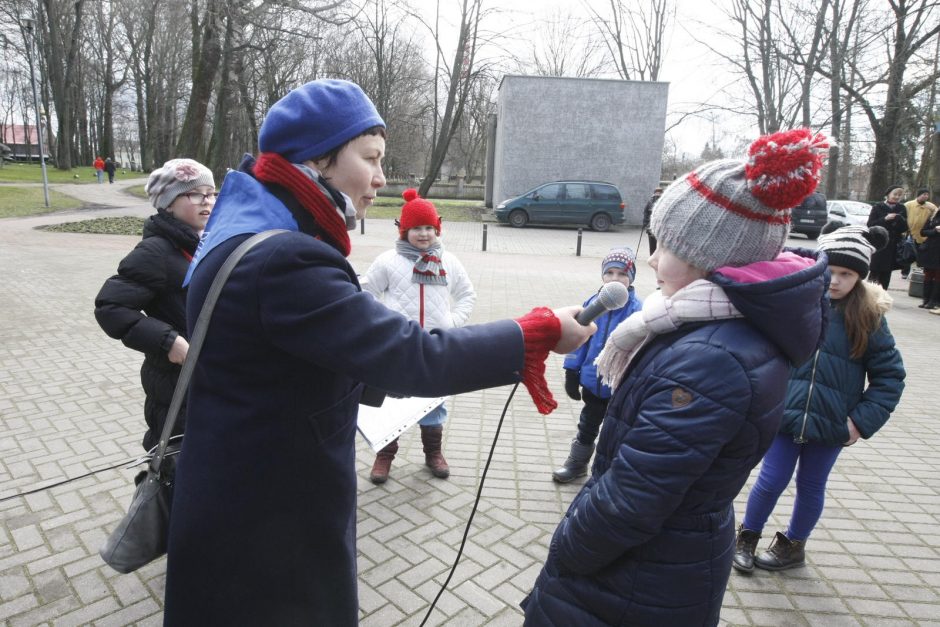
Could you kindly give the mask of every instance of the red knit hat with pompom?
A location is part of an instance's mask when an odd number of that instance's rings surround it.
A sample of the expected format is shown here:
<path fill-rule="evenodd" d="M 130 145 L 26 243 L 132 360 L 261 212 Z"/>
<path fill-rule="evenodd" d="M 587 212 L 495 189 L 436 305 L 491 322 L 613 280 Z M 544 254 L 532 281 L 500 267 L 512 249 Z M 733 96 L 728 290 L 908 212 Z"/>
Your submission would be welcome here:
<path fill-rule="evenodd" d="M 678 179 L 666 189 L 652 210 L 650 229 L 661 245 L 693 266 L 708 271 L 724 266 L 740 266 L 774 259 L 782 249 L 789 231 L 791 210 L 814 191 L 818 183 L 824 154 L 829 146 L 825 136 L 801 128 L 759 137 L 749 148 L 747 161 L 728 159 L 710 162 Z"/>
<path fill-rule="evenodd" d="M 417 190 L 410 188 L 404 191 L 402 196 L 405 200 L 398 223 L 401 238 L 406 240 L 408 230 L 415 227 L 428 225 L 434 226 L 438 236 L 441 232 L 441 219 L 432 203 L 426 199 L 419 197 Z"/>

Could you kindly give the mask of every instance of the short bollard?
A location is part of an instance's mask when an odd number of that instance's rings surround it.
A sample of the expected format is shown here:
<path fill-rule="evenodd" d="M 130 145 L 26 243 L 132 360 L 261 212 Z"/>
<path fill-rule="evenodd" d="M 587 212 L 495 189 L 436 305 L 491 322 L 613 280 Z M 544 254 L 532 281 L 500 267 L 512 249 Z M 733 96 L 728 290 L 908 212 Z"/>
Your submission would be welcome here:
<path fill-rule="evenodd" d="M 364 236 L 365 230 L 365 218 L 363 218 L 360 220 L 360 224 L 361 234 L 363 234 Z"/>
<path fill-rule="evenodd" d="M 487 248 L 487 224 L 484 223 L 482 226 L 483 226 L 482 242 L 482 251 L 486 252 Z"/>
<path fill-rule="evenodd" d="M 576 256 L 580 256 L 581 254 L 582 242 L 582 228 L 578 228 L 577 240 L 576 255 Z"/>

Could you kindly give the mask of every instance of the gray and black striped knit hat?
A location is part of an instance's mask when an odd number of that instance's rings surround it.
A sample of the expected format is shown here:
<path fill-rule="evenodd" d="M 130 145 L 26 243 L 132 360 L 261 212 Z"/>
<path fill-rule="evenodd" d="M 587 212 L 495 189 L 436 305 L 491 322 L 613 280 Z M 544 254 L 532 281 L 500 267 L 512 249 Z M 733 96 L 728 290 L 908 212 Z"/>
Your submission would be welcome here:
<path fill-rule="evenodd" d="M 837 221 L 827 223 L 822 229 L 817 241 L 817 250 L 821 250 L 827 253 L 829 264 L 848 268 L 855 271 L 863 278 L 868 275 L 872 253 L 882 249 L 889 242 L 889 235 L 887 230 L 879 226 L 866 227 L 857 225 L 847 225 Z"/>
<path fill-rule="evenodd" d="M 678 179 L 667 188 L 652 209 L 650 229 L 661 245 L 685 262 L 708 272 L 724 266 L 741 266 L 774 259 L 781 252 L 789 231 L 791 210 L 814 191 L 818 183 L 823 154 L 829 148 L 826 138 L 807 129 L 794 129 L 760 137 L 749 148 L 747 160 L 726 159 L 708 163 Z"/>
<path fill-rule="evenodd" d="M 153 170 L 144 189 L 155 209 L 167 209 L 178 196 L 191 191 L 201 186 L 215 187 L 213 174 L 207 167 L 192 159 L 183 158 L 168 160 L 161 168 Z"/>

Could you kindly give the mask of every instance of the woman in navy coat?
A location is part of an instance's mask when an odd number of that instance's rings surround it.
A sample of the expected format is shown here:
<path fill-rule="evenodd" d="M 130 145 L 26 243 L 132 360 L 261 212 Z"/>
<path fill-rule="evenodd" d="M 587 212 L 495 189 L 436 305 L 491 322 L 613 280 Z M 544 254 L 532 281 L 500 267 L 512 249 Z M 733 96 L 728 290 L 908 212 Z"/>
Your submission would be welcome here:
<path fill-rule="evenodd" d="M 518 319 L 430 333 L 364 294 L 346 257 L 350 249 L 346 218 L 361 217 L 383 183 L 384 123 L 359 87 L 346 81 L 320 80 L 295 89 L 272 107 L 260 131 L 258 161 L 248 158 L 239 171 L 228 174 L 190 271 L 187 318 L 192 329 L 213 278 L 230 252 L 252 234 L 270 229 L 288 230 L 254 247 L 234 270 L 220 296 L 191 382 L 187 430 L 177 471 L 169 540 L 165 613 L 166 625 L 314 625 L 349 626 L 357 624 L 355 435 L 357 410 L 364 384 L 403 395 L 437 396 L 523 381 L 542 413 L 556 406 L 544 382 L 544 361 L 550 348 L 566 354 L 585 340 L 594 329 L 579 326 L 572 315 L 579 309 L 538 309 Z"/>
<path fill-rule="evenodd" d="M 601 432 L 591 478 L 575 498 L 553 536 L 545 565 L 524 604 L 526 625 L 717 625 L 734 549 L 733 500 L 772 441 L 781 419 L 789 365 L 807 360 L 820 341 L 824 312 L 825 260 L 808 251 L 781 251 L 788 232 L 789 210 L 814 190 L 824 140 L 802 129 L 760 138 L 750 147 L 750 161 L 724 160 L 707 164 L 671 184 L 652 211 L 651 227 L 659 245 L 650 262 L 661 290 L 646 298 L 643 309 L 617 327 L 598 359 L 598 370 L 614 389 Z"/>

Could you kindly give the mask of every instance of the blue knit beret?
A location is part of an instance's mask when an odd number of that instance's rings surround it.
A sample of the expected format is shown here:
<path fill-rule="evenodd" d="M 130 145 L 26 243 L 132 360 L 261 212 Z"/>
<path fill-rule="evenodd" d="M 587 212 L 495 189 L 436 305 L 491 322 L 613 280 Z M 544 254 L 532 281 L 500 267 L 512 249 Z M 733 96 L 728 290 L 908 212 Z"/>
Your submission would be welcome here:
<path fill-rule="evenodd" d="M 293 163 L 299 163 L 321 156 L 353 139 L 371 127 L 386 126 L 373 104 L 359 86 L 349 81 L 330 79 L 322 79 L 307 83 L 293 90 L 274 104 L 265 118 L 259 133 L 259 151 L 276 153 Z"/>

